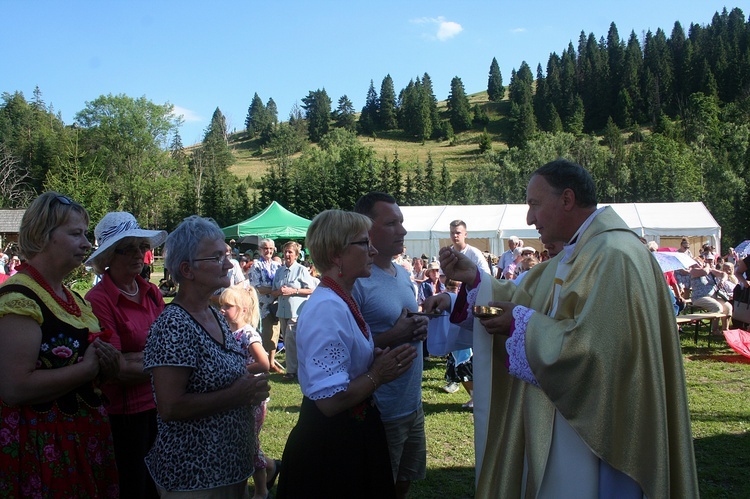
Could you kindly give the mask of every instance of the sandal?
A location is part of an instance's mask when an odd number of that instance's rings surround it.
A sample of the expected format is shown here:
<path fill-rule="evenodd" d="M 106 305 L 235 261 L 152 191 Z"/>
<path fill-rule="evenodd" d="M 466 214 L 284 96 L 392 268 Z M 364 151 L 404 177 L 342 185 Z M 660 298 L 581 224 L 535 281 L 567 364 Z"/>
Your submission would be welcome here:
<path fill-rule="evenodd" d="M 282 461 L 274 458 L 274 472 L 266 484 L 268 490 L 270 490 L 274 485 L 281 470 L 282 465 Z"/>

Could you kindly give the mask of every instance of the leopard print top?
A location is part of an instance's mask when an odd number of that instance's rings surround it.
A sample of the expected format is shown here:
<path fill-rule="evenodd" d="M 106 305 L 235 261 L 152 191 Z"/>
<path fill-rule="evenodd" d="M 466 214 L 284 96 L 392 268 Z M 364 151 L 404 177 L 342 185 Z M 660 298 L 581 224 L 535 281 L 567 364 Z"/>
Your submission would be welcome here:
<path fill-rule="evenodd" d="M 253 422 L 252 407 L 244 406 L 197 419 L 165 421 L 158 417 L 158 434 L 154 445 L 146 458 L 146 464 L 156 483 L 170 492 L 208 489 L 236 483 L 247 479 L 253 472 L 252 457 L 254 453 Z M 157 366 L 188 367 L 192 370 L 186 389 L 193 393 L 206 393 L 226 388 L 246 373 L 244 352 L 222 316 L 214 311 L 214 316 L 221 326 L 224 338 L 223 345 L 213 339 L 203 327 L 185 310 L 178 305 L 167 306 L 151 327 L 144 353 L 144 369 L 148 371 Z"/>

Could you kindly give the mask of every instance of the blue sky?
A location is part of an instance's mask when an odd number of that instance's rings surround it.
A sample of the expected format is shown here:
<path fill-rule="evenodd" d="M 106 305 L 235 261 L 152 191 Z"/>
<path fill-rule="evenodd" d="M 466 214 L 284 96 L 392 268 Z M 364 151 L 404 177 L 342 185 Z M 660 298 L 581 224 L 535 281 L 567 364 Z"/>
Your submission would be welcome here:
<path fill-rule="evenodd" d="M 272 97 L 278 106 L 279 118 L 285 121 L 295 101 L 300 104 L 309 91 L 324 87 L 334 103 L 345 93 L 360 111 L 372 78 L 378 92 L 384 75 L 391 74 L 397 92 L 426 71 L 431 77 L 438 100 L 447 98 L 452 77 L 460 76 L 468 93 L 485 90 L 491 59 L 497 57 L 506 86 L 511 72 L 525 60 L 535 72 L 538 62 L 545 68 L 550 52 L 562 52 L 571 40 L 576 47 L 580 31 L 606 37 L 611 22 L 615 22 L 621 38 L 627 40 L 632 30 L 641 37 L 648 30 L 665 29 L 668 37 L 677 19 L 686 31 L 691 23 L 708 24 L 715 12 L 739 6 L 747 17 L 750 12 L 749 0 L 727 4 L 710 0 L 538 1 L 472 1 L 414 0 L 367 2 L 354 0 L 178 1 L 62 1 L 0 0 L 3 22 L 0 31 L 0 92 L 22 91 L 30 101 L 35 85 L 40 87 L 45 102 L 61 113 L 66 125 L 73 122 L 75 114 L 100 95 L 123 93 L 134 98 L 144 96 L 158 104 L 170 102 L 185 119 L 180 131 L 185 146 L 199 142 L 217 106 L 226 115 L 230 130 L 243 128 L 247 110 L 255 91 L 265 102 Z"/>

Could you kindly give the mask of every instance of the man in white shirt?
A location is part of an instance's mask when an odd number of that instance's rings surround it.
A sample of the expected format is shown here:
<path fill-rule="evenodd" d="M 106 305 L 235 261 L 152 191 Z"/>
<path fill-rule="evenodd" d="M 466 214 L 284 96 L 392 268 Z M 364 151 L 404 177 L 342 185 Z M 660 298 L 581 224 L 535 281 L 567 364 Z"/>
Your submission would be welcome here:
<path fill-rule="evenodd" d="M 468 233 L 465 222 L 461 220 L 455 220 L 450 223 L 450 236 L 455 250 L 465 255 L 483 271 L 489 274 L 491 273 L 488 262 L 480 250 L 466 243 L 466 238 Z"/>

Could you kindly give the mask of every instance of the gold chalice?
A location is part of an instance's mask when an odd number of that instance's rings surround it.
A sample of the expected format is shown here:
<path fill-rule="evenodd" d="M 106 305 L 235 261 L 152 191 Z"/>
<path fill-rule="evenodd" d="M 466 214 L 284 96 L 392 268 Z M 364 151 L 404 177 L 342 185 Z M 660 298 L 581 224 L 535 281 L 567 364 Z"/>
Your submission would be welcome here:
<path fill-rule="evenodd" d="M 504 311 L 501 307 L 483 306 L 477 305 L 473 307 L 473 315 L 480 319 L 485 319 L 500 315 L 504 314 Z"/>

